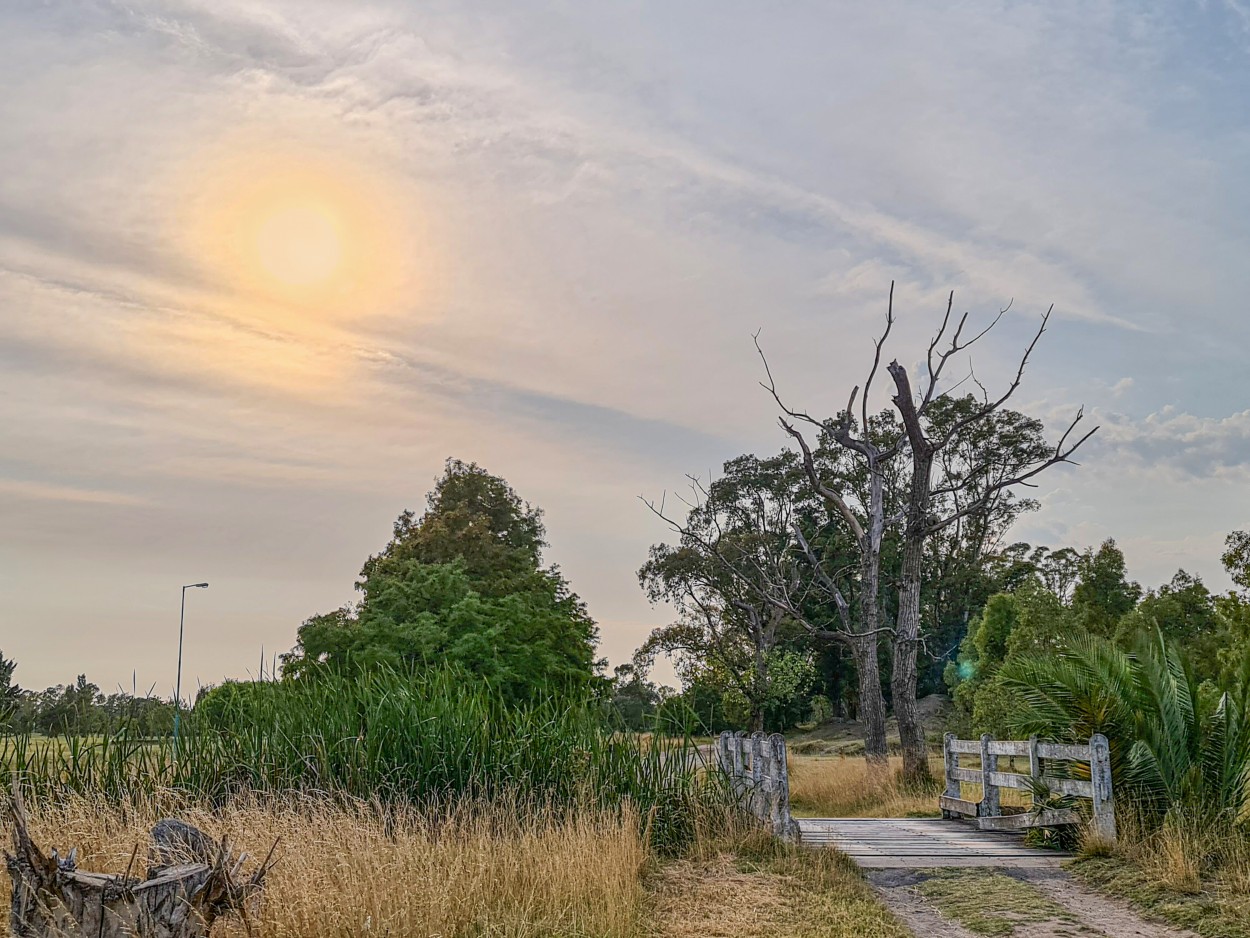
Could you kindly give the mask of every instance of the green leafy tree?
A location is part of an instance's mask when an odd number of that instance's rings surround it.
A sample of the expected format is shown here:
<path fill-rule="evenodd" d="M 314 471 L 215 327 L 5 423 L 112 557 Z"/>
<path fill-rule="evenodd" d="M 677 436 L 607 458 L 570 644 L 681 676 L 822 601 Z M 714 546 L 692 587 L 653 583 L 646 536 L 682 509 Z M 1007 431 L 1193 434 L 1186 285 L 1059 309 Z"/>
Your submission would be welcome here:
<path fill-rule="evenodd" d="M 540 511 L 523 503 L 507 483 L 473 464 L 449 459 L 445 473 L 429 496 L 427 512 L 419 517 L 407 511 L 396 521 L 393 539 L 384 550 L 366 561 L 357 586 L 363 597 L 354 605 L 308 619 L 299 630 L 297 649 L 284 657 L 285 674 L 295 678 L 315 675 L 323 669 L 357 669 L 374 667 L 430 669 L 451 665 L 492 682 L 512 700 L 588 687 L 594 678 L 596 627 L 556 567 L 543 566 L 544 531 Z"/>
<path fill-rule="evenodd" d="M 1200 680 L 1213 680 L 1218 677 L 1220 668 L 1219 652 L 1226 638 L 1225 629 L 1217 612 L 1215 599 L 1200 578 L 1179 570 L 1168 583 L 1146 593 L 1135 608 L 1122 618 L 1116 630 L 1116 640 L 1126 647 L 1132 647 L 1144 636 L 1159 632 L 1187 653 Z"/>
<path fill-rule="evenodd" d="M 654 724 L 656 714 L 666 695 L 665 690 L 671 693 L 671 689 L 660 688 L 646 679 L 645 672 L 629 662 L 616 666 L 611 682 L 610 697 L 611 708 L 624 726 L 635 731 L 647 729 Z"/>
<path fill-rule="evenodd" d="M 1125 557 L 1113 539 L 1106 539 L 1095 552 L 1092 548 L 1081 558 L 1079 579 L 1073 591 L 1072 604 L 1084 629 L 1092 633 L 1106 637 L 1114 635 L 1121 619 L 1134 609 L 1142 593 L 1140 585 L 1127 579 Z"/>
<path fill-rule="evenodd" d="M 104 701 L 98 686 L 88 681 L 85 675 L 79 675 L 74 683 L 66 685 L 57 685 L 29 698 L 30 710 L 26 716 L 24 729 L 50 736 L 59 735 L 80 736 L 98 732 L 104 728 L 105 720 L 100 704 Z"/>
<path fill-rule="evenodd" d="M 1243 590 L 1250 591 L 1250 532 L 1239 530 L 1231 533 L 1227 536 L 1225 545 L 1226 549 L 1222 556 L 1222 563 L 1232 579 Z"/>
<path fill-rule="evenodd" d="M 796 490 L 801 473 L 794 453 L 785 452 L 773 457 L 740 456 L 723 464 L 723 475 L 706 485 L 695 482 L 693 501 L 685 522 L 673 526 L 682 535 L 678 544 L 655 544 L 637 576 L 651 603 L 668 602 L 679 612 L 676 623 L 654 630 L 635 655 L 635 662 L 646 670 L 660 653 L 673 656 L 685 688 L 697 673 L 706 682 L 713 673 L 724 679 L 723 691 L 745 707 L 729 707 L 751 730 L 763 730 L 772 688 L 771 667 L 779 644 L 803 629 L 796 621 L 803 611 L 793 607 L 793 576 L 798 574 L 793 530 L 796 523 Z"/>
<path fill-rule="evenodd" d="M 1014 659 L 1055 652 L 1077 627 L 1071 611 L 1045 586 L 1035 579 L 1024 582 L 1016 592 L 997 594 L 991 597 L 965 639 L 959 659 L 948 666 L 946 674 L 955 705 L 953 723 L 959 730 L 972 735 L 988 732 L 1001 736 L 1009 733 L 1020 705 L 1019 697 L 1000 677 L 1000 671 Z"/>

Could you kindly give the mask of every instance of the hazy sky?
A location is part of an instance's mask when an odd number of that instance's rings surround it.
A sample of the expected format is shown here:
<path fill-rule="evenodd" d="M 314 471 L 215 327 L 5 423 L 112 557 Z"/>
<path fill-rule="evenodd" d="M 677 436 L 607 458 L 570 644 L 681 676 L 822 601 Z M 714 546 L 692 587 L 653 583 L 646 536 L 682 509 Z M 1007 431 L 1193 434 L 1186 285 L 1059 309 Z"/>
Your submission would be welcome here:
<path fill-rule="evenodd" d="M 1082 403 L 1103 429 L 1077 468 L 1052 473 L 1019 536 L 1059 547 L 1119 538 L 1134 576 L 1153 586 L 1182 565 L 1224 588 L 1218 558 L 1225 533 L 1249 524 L 1250 386 L 1250 3 L 1227 2 L 606 2 L 240 2 L 236 0 L 8 0 L 0 5 L 0 649 L 19 660 L 18 681 L 37 688 L 85 673 L 102 686 L 172 689 L 181 583 L 212 582 L 189 596 L 185 686 L 255 672 L 262 653 L 287 651 L 303 618 L 347 602 L 363 558 L 386 543 L 394 516 L 422 500 L 448 455 L 479 462 L 546 510 L 551 552 L 602 626 L 604 654 L 619 662 L 668 614 L 648 607 L 634 578 L 648 545 L 667 534 L 638 502 L 744 451 L 771 452 L 782 446 L 750 337 L 759 328 L 788 398 L 816 412 L 833 412 L 860 376 L 893 277 L 900 320 L 893 354 L 915 363 L 952 287 L 958 307 L 983 318 L 1014 298 L 1006 323 L 979 352 L 978 376 L 994 381 L 1052 301 L 1057 312 L 1016 404 L 1055 422 Z"/>

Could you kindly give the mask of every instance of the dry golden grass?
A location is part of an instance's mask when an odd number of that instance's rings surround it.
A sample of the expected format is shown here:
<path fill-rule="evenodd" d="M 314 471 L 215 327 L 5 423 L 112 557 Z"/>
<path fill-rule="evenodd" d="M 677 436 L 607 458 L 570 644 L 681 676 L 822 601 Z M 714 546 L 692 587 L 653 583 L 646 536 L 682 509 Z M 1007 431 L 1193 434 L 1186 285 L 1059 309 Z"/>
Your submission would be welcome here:
<path fill-rule="evenodd" d="M 890 771 L 882 778 L 878 778 L 868 771 L 863 757 L 845 757 L 793 756 L 790 760 L 792 809 L 798 816 L 819 817 L 896 817 L 937 815 L 937 792 L 918 792 L 906 790 L 895 781 L 902 765 L 900 757 L 890 759 Z M 941 766 L 940 759 L 933 770 L 940 775 Z"/>
<path fill-rule="evenodd" d="M 863 757 L 841 756 L 811 756 L 795 755 L 790 757 L 792 807 L 797 816 L 818 817 L 912 817 L 937 816 L 943 765 L 940 756 L 931 757 L 930 770 L 938 786 L 928 790 L 917 790 L 902 786 L 897 782 L 902 766 L 901 757 L 892 757 L 889 762 L 889 771 L 880 778 L 869 771 Z M 1001 803 L 1008 806 L 1023 806 L 1029 803 L 1030 793 L 1017 789 L 1000 789 Z M 976 802 L 981 796 L 980 785 L 963 784 L 963 797 Z"/>
<path fill-rule="evenodd" d="M 849 861 L 834 851 L 809 851 L 772 842 L 753 854 L 749 847 L 742 856 L 723 854 L 701 860 L 688 860 L 668 865 L 656 879 L 653 934 L 662 938 L 857 938 L 910 938 L 911 933 L 888 912 Z"/>
<path fill-rule="evenodd" d="M 187 805 L 176 806 L 176 814 L 214 835 L 229 834 L 232 844 L 260 857 L 279 836 L 281 863 L 270 873 L 264 899 L 251 924 L 255 938 L 323 938 L 355 936 L 500 936 L 504 938 L 557 935 L 631 938 L 639 934 L 647 903 L 641 876 L 647 857 L 636 816 L 628 809 L 612 815 L 583 812 L 558 817 L 508 803 L 432 814 L 400 809 L 385 813 L 365 803 L 336 806 L 315 800 L 239 802 L 212 813 Z M 81 867 L 118 873 L 125 869 L 136 843 L 147 844 L 147 830 L 173 806 L 144 803 L 117 805 L 86 799 L 71 799 L 56 806 L 31 805 L 33 832 L 42 845 L 79 846 Z M 243 935 L 242 925 L 230 925 L 222 934 Z M 0 920 L 7 920 L 7 906 L 0 906 Z"/>

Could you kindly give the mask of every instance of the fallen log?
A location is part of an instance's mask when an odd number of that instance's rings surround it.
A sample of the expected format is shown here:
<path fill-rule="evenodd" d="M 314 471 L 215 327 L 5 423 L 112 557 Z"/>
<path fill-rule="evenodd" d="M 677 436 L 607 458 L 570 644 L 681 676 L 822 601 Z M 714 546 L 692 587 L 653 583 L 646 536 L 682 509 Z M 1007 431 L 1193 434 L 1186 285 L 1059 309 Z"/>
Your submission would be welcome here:
<path fill-rule="evenodd" d="M 234 912 L 246 919 L 248 901 L 261 893 L 266 875 L 274 864 L 275 843 L 269 854 L 250 877 L 239 879 L 246 854 L 234 858 L 226 838 L 217 843 L 193 825 L 171 819 L 159 822 L 153 830 L 147 879 L 131 878 L 129 867 L 123 875 L 86 872 L 77 868 L 75 849 L 63 858 L 54 850 L 46 855 L 30 836 L 28 815 L 16 784 L 9 811 L 13 825 L 13 853 L 5 852 L 6 867 L 12 880 L 11 933 L 18 938 L 205 938 L 220 917 Z M 129 866 L 133 866 L 139 850 L 137 844 Z"/>

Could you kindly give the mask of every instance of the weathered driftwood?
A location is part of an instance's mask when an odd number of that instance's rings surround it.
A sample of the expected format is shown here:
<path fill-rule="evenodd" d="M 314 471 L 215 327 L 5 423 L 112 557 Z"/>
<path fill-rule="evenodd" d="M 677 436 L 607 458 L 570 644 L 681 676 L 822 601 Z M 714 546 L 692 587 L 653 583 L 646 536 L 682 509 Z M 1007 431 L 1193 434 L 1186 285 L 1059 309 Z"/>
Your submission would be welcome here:
<path fill-rule="evenodd" d="M 745 808 L 770 827 L 775 835 L 785 840 L 797 840 L 799 836 L 798 824 L 792 819 L 789 797 L 788 765 L 784 738 L 778 733 L 767 737 L 758 731 L 750 736 L 725 731 L 720 734 L 716 750 L 718 767 L 728 776 L 731 787 Z"/>
<path fill-rule="evenodd" d="M 979 828 L 989 830 L 1015 830 L 1030 827 L 1050 827 L 1077 823 L 1081 817 L 1074 809 L 1050 809 L 1038 799 L 1040 791 L 1092 801 L 1091 825 L 1100 838 L 1109 841 L 1116 840 L 1116 831 L 1108 740 L 1101 734 L 1094 735 L 1086 746 L 1042 742 L 1035 737 L 1021 741 L 1000 741 L 987 734 L 979 740 L 961 740 L 948 732 L 943 745 L 946 787 L 939 801 L 945 817 L 967 816 L 975 818 Z M 1003 816 L 999 790 L 1004 787 L 1032 790 L 1034 809 L 1024 814 Z M 1046 762 L 1077 761 L 1088 766 L 1089 780 L 1046 773 Z M 1029 774 L 997 771 L 999 755 L 1029 757 Z M 982 798 L 979 803 L 963 799 L 961 785 L 964 781 L 982 785 Z M 981 755 L 980 769 L 960 768 L 960 753 Z"/>
<path fill-rule="evenodd" d="M 233 857 L 225 837 L 219 844 L 191 825 L 173 819 L 162 821 L 154 827 L 147 880 L 130 876 L 130 869 L 123 875 L 92 873 L 77 869 L 75 850 L 64 859 L 54 850 L 47 856 L 31 838 L 26 810 L 16 786 L 10 807 L 13 830 L 13 853 L 4 853 L 12 883 L 11 933 L 21 938 L 206 938 L 218 918 L 233 911 L 246 917 L 246 902 L 261 891 L 266 874 L 273 865 L 274 849 L 251 876 L 240 880 L 240 872 L 247 855 Z M 133 868 L 139 846 L 130 860 Z"/>

